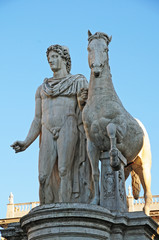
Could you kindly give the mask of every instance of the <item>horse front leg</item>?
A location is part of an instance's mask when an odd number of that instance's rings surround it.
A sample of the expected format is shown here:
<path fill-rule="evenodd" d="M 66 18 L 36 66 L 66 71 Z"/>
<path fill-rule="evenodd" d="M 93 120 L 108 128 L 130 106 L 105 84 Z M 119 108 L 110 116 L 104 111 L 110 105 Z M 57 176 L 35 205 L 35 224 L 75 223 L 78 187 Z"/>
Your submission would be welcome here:
<path fill-rule="evenodd" d="M 112 123 L 109 123 L 107 126 L 107 133 L 110 139 L 110 153 L 109 151 L 110 157 L 110 164 L 113 169 L 113 170 L 117 171 L 120 170 L 121 166 L 120 159 L 119 161 L 118 154 L 118 150 L 116 146 L 116 125 Z"/>
<path fill-rule="evenodd" d="M 99 205 L 100 196 L 99 187 L 99 168 L 98 166 L 99 164 L 100 150 L 94 145 L 95 144 L 88 139 L 87 140 L 87 151 L 88 155 L 91 165 L 92 169 L 92 173 L 94 186 L 94 196 L 91 202 L 91 204 L 94 204 Z"/>

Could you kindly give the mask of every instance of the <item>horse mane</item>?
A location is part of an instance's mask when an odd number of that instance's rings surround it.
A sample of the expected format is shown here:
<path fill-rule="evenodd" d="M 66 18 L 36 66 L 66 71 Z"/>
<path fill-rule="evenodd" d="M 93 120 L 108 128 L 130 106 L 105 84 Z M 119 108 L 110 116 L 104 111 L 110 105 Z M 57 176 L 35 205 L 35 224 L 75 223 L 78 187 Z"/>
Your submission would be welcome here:
<path fill-rule="evenodd" d="M 88 39 L 89 44 L 93 39 L 97 39 L 102 38 L 106 41 L 107 45 L 109 44 L 112 39 L 112 36 L 109 37 L 108 35 L 102 32 L 96 32 L 96 33 L 92 35 L 90 32 Z"/>

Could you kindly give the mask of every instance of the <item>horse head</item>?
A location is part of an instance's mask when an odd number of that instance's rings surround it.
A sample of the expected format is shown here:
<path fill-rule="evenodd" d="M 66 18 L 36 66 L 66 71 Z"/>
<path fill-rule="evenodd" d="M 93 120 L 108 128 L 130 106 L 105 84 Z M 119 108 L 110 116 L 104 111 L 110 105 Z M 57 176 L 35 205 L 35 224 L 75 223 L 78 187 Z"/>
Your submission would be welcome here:
<path fill-rule="evenodd" d="M 108 45 L 112 38 L 112 35 L 110 38 L 107 34 L 100 32 L 96 32 L 93 36 L 89 30 L 88 32 L 88 61 L 91 72 L 96 78 L 100 76 L 106 63 L 108 63 Z"/>

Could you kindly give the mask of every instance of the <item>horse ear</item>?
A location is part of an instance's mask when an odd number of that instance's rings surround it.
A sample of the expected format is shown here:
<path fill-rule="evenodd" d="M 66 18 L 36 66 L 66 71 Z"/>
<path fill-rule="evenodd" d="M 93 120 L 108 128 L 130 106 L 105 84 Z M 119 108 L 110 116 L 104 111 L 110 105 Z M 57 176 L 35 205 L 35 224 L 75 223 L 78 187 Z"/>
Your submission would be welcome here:
<path fill-rule="evenodd" d="M 112 38 L 112 34 L 109 38 L 109 42 L 111 42 Z"/>
<path fill-rule="evenodd" d="M 90 30 L 88 30 L 88 37 L 92 36 L 92 32 L 91 34 Z"/>

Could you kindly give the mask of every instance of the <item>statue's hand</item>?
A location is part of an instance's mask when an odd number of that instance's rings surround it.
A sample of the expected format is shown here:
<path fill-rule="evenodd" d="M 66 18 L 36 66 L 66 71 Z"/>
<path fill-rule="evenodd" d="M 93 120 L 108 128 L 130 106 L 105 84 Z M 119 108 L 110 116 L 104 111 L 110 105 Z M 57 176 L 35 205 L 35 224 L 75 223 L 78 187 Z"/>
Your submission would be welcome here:
<path fill-rule="evenodd" d="M 88 97 L 88 88 L 81 88 L 80 92 L 78 94 L 78 99 L 81 105 L 85 105 L 86 102 Z"/>
<path fill-rule="evenodd" d="M 15 153 L 17 153 L 23 151 L 27 148 L 27 145 L 25 141 L 18 141 L 14 142 L 11 146 L 15 151 Z"/>

